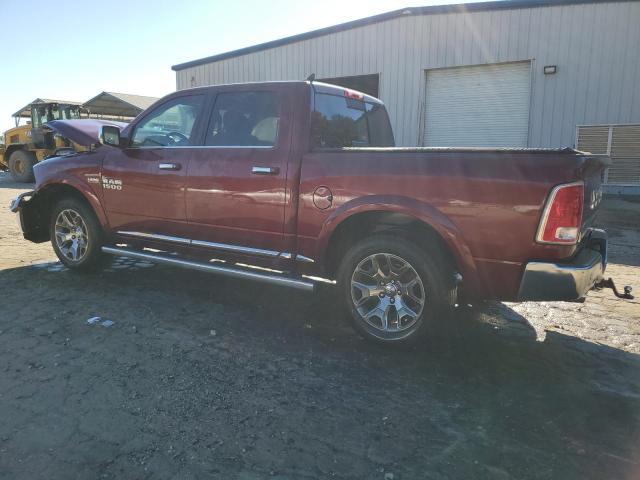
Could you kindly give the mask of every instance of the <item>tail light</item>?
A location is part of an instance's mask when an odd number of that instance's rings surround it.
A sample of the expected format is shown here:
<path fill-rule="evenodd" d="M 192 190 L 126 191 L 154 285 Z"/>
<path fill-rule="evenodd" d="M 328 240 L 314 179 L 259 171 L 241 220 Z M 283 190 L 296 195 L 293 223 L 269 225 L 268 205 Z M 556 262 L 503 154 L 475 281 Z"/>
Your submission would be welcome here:
<path fill-rule="evenodd" d="M 553 189 L 548 199 L 542 216 L 537 235 L 536 240 L 541 243 L 558 244 L 574 244 L 578 242 L 581 228 L 584 199 L 584 185 L 582 181 L 558 186 Z"/>
<path fill-rule="evenodd" d="M 359 100 L 363 100 L 365 96 L 361 93 L 353 90 L 348 89 L 344 89 L 344 96 L 347 98 Z"/>

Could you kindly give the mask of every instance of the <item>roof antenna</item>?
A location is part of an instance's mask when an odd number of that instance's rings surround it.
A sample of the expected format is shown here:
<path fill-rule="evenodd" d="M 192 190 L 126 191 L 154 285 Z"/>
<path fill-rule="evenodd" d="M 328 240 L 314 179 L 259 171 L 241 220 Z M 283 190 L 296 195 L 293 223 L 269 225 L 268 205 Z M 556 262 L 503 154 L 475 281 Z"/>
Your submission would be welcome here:
<path fill-rule="evenodd" d="M 309 75 L 306 80 L 312 83 L 314 82 L 316 77 L 315 73 L 313 73 Z"/>

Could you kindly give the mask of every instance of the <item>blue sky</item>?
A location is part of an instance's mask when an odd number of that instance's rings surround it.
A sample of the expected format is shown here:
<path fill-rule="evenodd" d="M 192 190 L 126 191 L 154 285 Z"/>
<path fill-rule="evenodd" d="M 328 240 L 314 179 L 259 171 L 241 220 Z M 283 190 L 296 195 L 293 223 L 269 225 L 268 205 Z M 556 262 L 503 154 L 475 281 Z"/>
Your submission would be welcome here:
<path fill-rule="evenodd" d="M 10 12 L 12 21 L 3 21 L 0 36 L 3 53 L 0 80 L 0 131 L 13 127 L 12 113 L 37 97 L 85 101 L 104 90 L 161 97 L 175 89 L 175 76 L 171 65 L 355 19 L 409 6 L 456 3 L 444 0 L 373 0 L 325 1 L 264 0 L 260 1 L 172 0 L 111 0 L 104 2 L 92 0 L 0 0 L 0 19 Z"/>

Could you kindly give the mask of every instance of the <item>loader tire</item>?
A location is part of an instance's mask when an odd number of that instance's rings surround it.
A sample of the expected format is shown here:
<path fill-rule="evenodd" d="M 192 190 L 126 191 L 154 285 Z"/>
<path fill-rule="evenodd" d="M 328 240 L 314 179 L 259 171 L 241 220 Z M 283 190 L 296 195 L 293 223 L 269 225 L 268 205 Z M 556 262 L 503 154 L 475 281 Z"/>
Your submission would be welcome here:
<path fill-rule="evenodd" d="M 17 150 L 10 154 L 8 163 L 9 165 L 9 170 L 13 179 L 17 182 L 24 183 L 30 183 L 34 181 L 34 175 L 33 168 L 37 161 L 35 154 L 25 150 Z"/>

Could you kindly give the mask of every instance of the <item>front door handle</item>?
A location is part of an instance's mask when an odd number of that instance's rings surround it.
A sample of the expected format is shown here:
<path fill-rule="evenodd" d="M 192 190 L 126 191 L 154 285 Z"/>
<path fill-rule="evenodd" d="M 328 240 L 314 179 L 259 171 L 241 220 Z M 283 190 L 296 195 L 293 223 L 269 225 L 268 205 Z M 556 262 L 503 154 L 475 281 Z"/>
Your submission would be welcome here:
<path fill-rule="evenodd" d="M 181 169 L 181 164 L 175 163 L 159 163 L 159 164 L 158 168 L 162 170 L 168 170 L 177 171 Z"/>
<path fill-rule="evenodd" d="M 261 175 L 275 175 L 279 173 L 279 168 L 277 167 L 269 167 L 253 166 L 252 169 L 252 174 Z"/>

